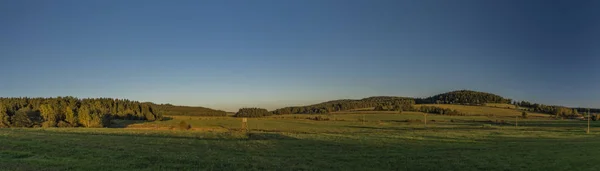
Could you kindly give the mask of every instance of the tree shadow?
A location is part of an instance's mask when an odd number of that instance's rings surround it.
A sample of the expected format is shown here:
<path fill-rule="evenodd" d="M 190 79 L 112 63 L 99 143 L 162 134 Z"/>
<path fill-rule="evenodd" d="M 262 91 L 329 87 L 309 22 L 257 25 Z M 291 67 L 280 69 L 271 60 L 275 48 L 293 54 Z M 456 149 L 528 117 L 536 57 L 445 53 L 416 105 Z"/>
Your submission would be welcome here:
<path fill-rule="evenodd" d="M 116 119 L 112 119 L 108 128 L 126 128 L 131 125 L 137 124 L 148 123 L 156 122 L 157 121 L 139 120 L 134 120 Z M 160 121 L 166 121 L 173 120 L 173 118 L 171 117 L 165 117 Z"/>

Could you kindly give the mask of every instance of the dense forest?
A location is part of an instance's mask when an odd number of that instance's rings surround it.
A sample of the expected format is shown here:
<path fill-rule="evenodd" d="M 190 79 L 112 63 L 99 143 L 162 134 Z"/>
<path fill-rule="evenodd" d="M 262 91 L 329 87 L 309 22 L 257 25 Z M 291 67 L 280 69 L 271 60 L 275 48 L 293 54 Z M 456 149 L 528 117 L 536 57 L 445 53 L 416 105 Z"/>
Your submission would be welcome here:
<path fill-rule="evenodd" d="M 268 110 L 261 108 L 242 108 L 233 116 L 236 117 L 261 117 L 273 115 L 271 114 L 273 113 L 268 111 Z"/>
<path fill-rule="evenodd" d="M 20 98 L 0 98 L 0 127 L 79 127 L 105 127 L 109 125 L 111 119 L 146 120 L 152 121 L 162 119 L 162 114 L 154 110 L 151 105 L 134 101 L 127 100 L 106 98 L 80 99 L 72 97 L 42 98 L 31 98 L 24 97 Z"/>
<path fill-rule="evenodd" d="M 446 93 L 436 95 L 428 98 L 422 99 L 417 99 L 417 104 L 450 104 L 473 105 L 482 105 L 486 103 L 503 103 L 510 104 L 512 101 L 512 99 L 508 99 L 494 94 L 482 92 L 473 91 L 469 90 L 457 90 L 459 91 L 454 91 Z"/>
<path fill-rule="evenodd" d="M 306 106 L 290 107 L 283 108 L 273 111 L 273 114 L 321 114 L 340 111 L 355 109 L 366 108 L 373 108 L 379 106 L 386 106 L 389 108 L 397 108 L 401 110 L 411 110 L 413 105 L 415 104 L 415 100 L 411 98 L 400 97 L 382 96 L 378 96 L 374 97 L 371 97 L 358 100 L 348 100 L 350 99 L 330 101 L 313 105 Z"/>
<path fill-rule="evenodd" d="M 157 104 L 149 103 L 155 110 L 164 115 L 177 116 L 226 116 L 227 114 L 225 111 L 212 109 L 203 107 L 178 106 L 169 104 Z"/>

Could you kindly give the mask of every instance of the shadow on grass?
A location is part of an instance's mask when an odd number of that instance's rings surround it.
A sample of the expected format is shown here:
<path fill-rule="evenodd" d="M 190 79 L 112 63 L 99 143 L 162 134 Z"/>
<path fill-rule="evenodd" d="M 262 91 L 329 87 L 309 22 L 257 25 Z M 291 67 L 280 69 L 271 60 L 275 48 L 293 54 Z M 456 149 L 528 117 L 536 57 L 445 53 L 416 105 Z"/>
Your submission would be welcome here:
<path fill-rule="evenodd" d="M 132 120 L 118 119 L 114 119 L 109 122 L 111 123 L 109 127 L 110 128 L 126 128 L 131 125 L 136 124 L 149 123 L 154 122 L 156 121 L 138 120 Z M 165 117 L 160 121 L 166 121 L 173 120 L 173 118 L 171 117 Z"/>
<path fill-rule="evenodd" d="M 40 132 L 47 133 L 55 135 L 63 135 L 68 137 L 75 136 L 104 136 L 127 137 L 136 137 L 159 138 L 185 139 L 194 140 L 210 140 L 229 141 L 252 140 L 297 140 L 297 138 L 292 137 L 284 135 L 279 133 L 267 132 L 250 132 L 238 131 L 216 132 L 208 132 L 186 131 L 182 130 L 161 132 L 103 132 L 96 130 L 90 129 L 89 132 L 79 132 L 61 131 L 59 127 L 57 130 L 38 129 L 36 130 L 27 130 L 31 128 L 27 128 L 23 129 L 14 129 L 14 131 L 35 132 Z M 84 131 L 90 128 L 78 128 Z"/>

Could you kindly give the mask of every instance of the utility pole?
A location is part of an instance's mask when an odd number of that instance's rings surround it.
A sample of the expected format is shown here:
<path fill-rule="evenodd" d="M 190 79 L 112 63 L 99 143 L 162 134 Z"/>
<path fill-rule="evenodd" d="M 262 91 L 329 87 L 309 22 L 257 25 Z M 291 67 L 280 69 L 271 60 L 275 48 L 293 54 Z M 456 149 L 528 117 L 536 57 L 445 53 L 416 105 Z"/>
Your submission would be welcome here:
<path fill-rule="evenodd" d="M 427 113 L 425 113 L 424 116 L 424 124 L 426 125 L 424 125 L 426 129 L 427 125 Z"/>
<path fill-rule="evenodd" d="M 590 132 L 590 120 L 591 116 L 590 109 L 588 109 L 587 114 L 588 119 L 588 123 L 587 132 L 585 133 L 589 134 Z"/>
<path fill-rule="evenodd" d="M 363 113 L 362 118 L 362 125 L 366 124 L 365 123 L 365 115 Z"/>
<path fill-rule="evenodd" d="M 242 118 L 242 130 L 248 132 L 247 118 Z"/>

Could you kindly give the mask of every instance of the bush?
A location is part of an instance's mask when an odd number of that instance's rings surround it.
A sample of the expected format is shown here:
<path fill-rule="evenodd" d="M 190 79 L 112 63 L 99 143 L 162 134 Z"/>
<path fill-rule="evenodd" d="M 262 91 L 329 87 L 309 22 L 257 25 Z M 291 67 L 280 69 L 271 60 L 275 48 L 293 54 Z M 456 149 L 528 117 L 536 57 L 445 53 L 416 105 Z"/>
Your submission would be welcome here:
<path fill-rule="evenodd" d="M 592 115 L 591 118 L 593 121 L 598 121 L 600 119 L 598 115 L 599 114 L 594 114 L 596 115 Z"/>
<path fill-rule="evenodd" d="M 272 115 L 272 113 L 265 109 L 259 108 L 242 108 L 233 116 L 236 117 L 261 117 L 268 116 Z"/>
<path fill-rule="evenodd" d="M 72 127 L 72 125 L 68 123 L 63 121 L 59 121 L 57 124 L 58 127 Z"/>
<path fill-rule="evenodd" d="M 184 121 L 181 121 L 179 124 L 179 129 L 183 130 L 187 130 L 191 129 L 191 125 Z"/>
<path fill-rule="evenodd" d="M 307 119 L 318 121 L 329 121 L 330 119 L 329 118 L 325 118 L 321 116 L 317 116 L 315 117 L 308 117 Z"/>
<path fill-rule="evenodd" d="M 58 124 L 54 121 L 47 121 L 42 123 L 42 127 L 48 128 L 49 127 L 56 127 L 57 125 Z"/>
<path fill-rule="evenodd" d="M 528 113 L 526 112 L 522 112 L 522 116 L 523 118 L 527 118 L 528 117 Z"/>

